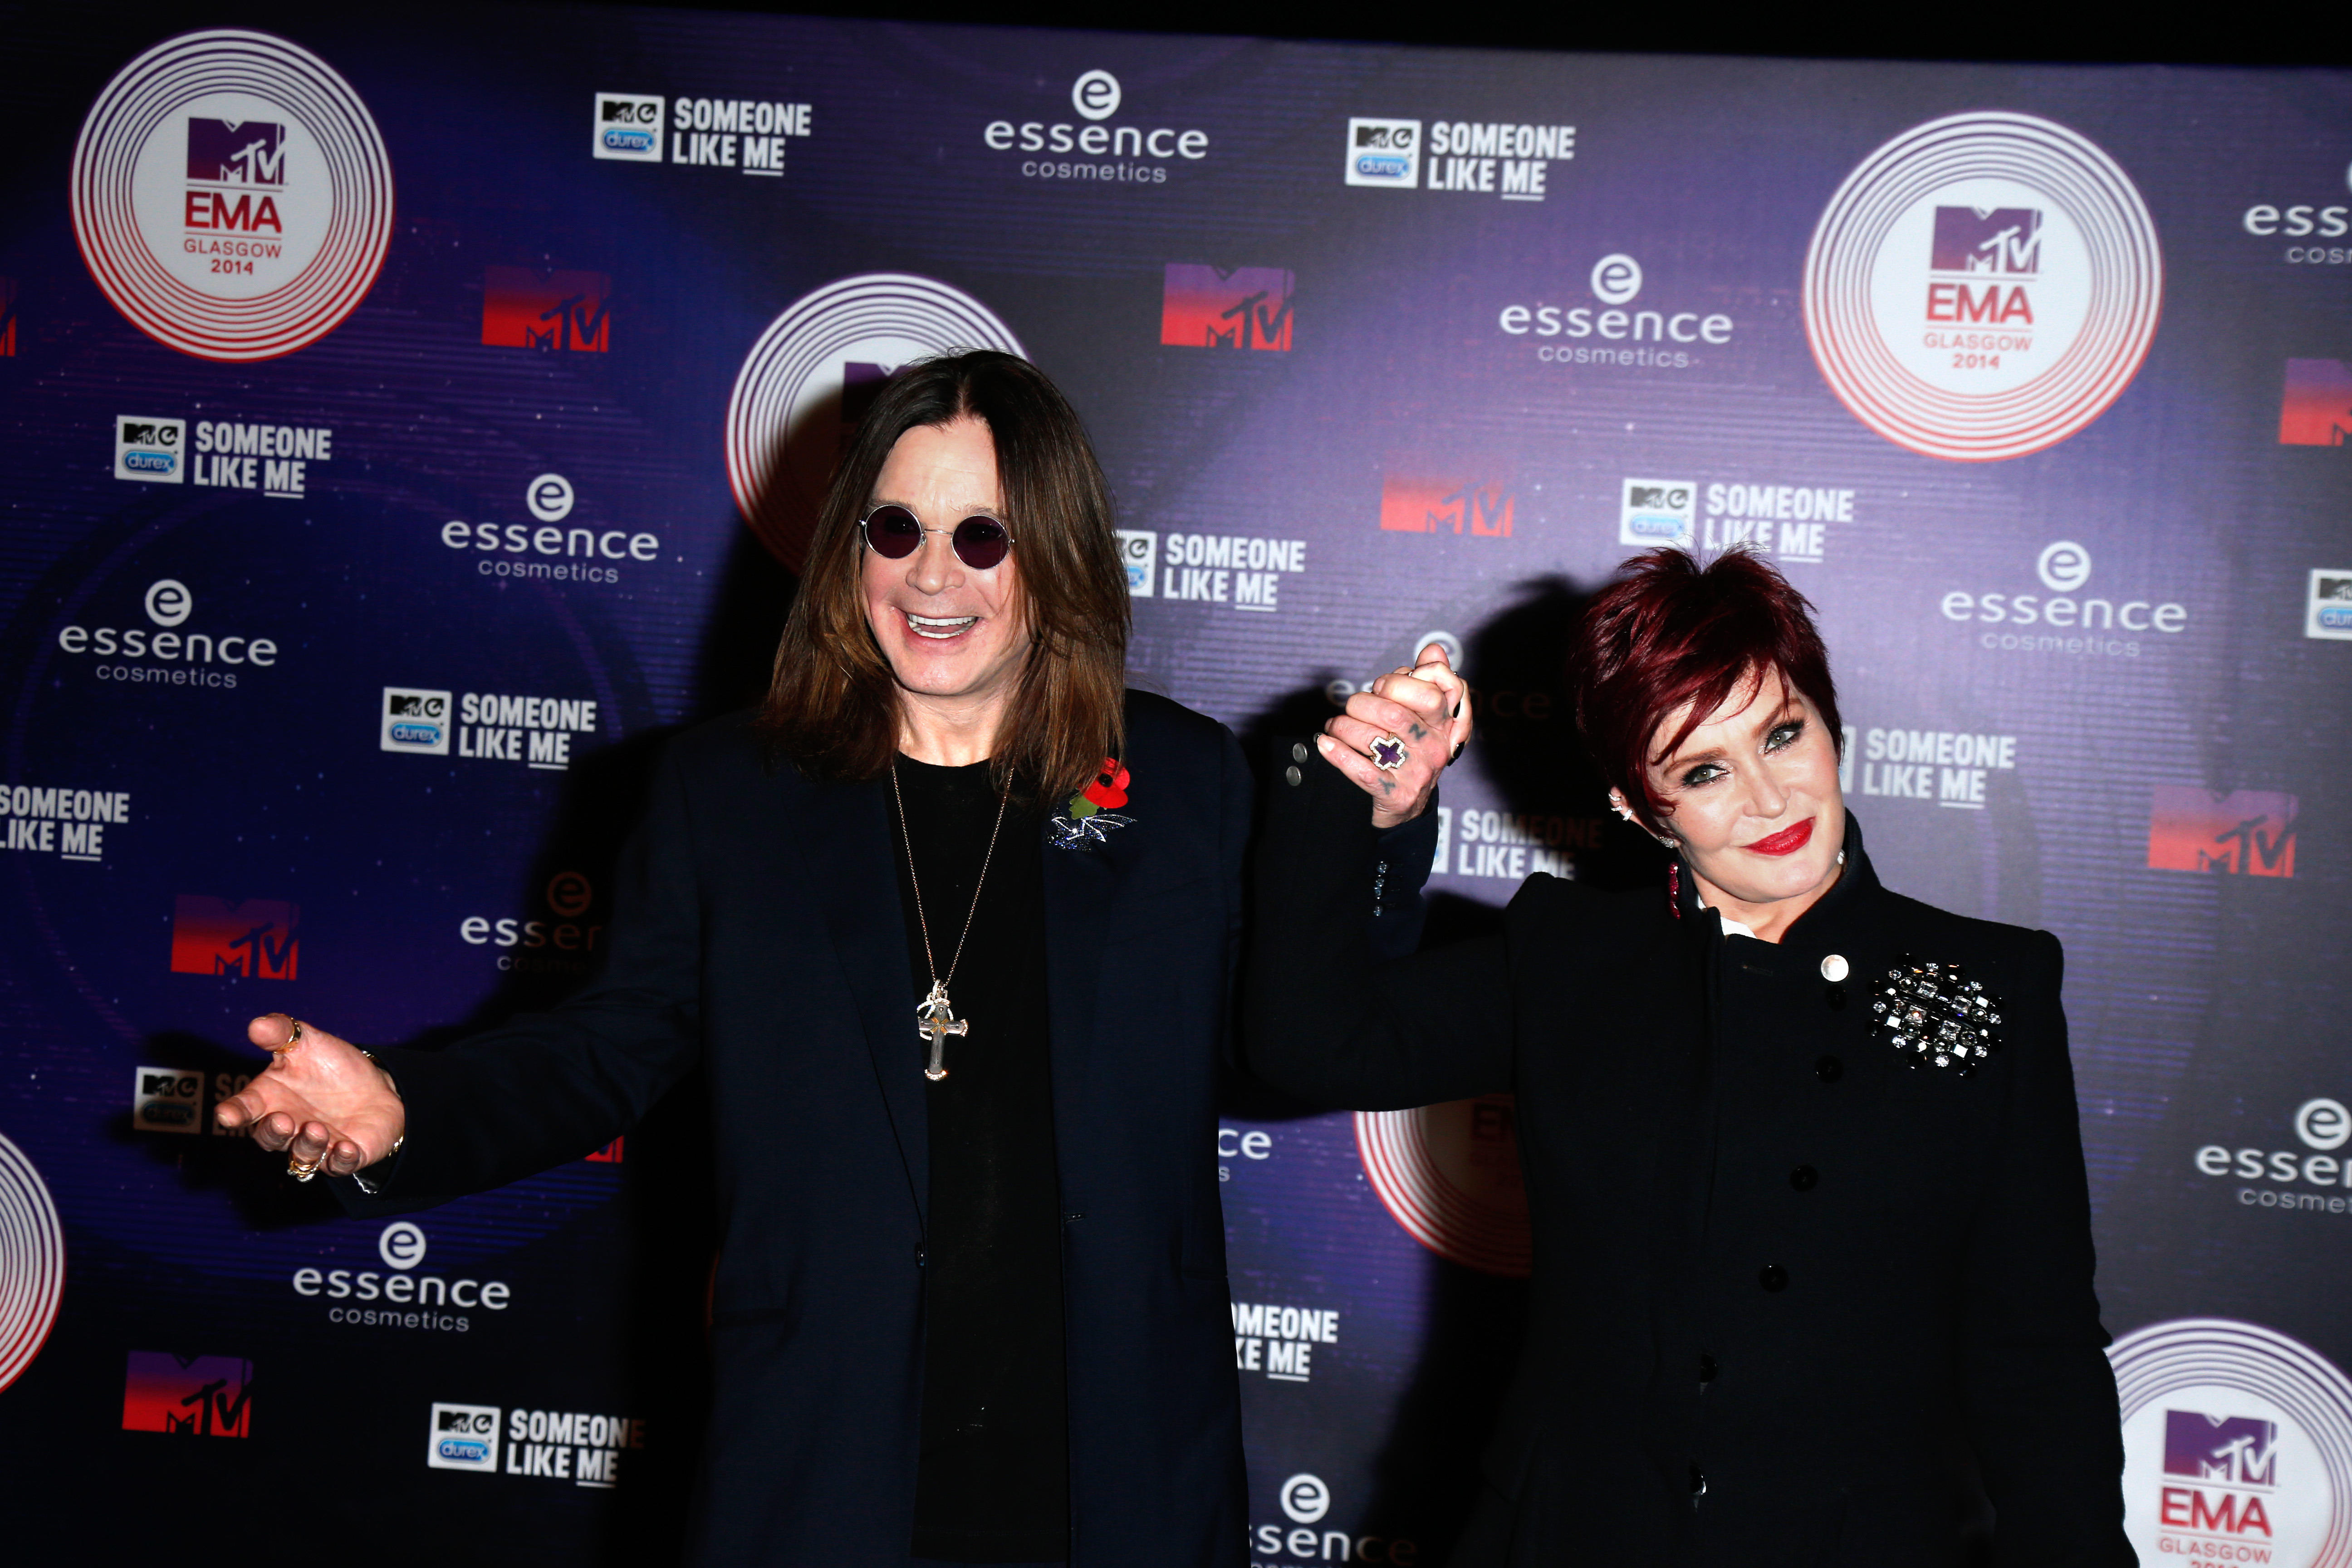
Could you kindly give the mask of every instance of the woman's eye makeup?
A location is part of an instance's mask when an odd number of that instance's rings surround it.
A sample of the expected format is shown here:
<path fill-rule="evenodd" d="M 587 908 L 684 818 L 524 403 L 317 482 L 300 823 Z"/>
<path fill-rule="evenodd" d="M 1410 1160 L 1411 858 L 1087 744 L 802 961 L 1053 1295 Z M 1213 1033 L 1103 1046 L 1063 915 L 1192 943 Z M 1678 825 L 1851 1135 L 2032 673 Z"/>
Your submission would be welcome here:
<path fill-rule="evenodd" d="M 1775 726 L 1767 737 L 1765 752 L 1776 752 L 1794 743 L 1803 733 L 1805 723 L 1803 720 L 1790 720 Z"/>
<path fill-rule="evenodd" d="M 1728 772 L 1718 763 L 1705 763 L 1691 768 L 1683 774 L 1679 781 L 1681 787 L 1687 788 L 1699 786 L 1712 782 Z"/>

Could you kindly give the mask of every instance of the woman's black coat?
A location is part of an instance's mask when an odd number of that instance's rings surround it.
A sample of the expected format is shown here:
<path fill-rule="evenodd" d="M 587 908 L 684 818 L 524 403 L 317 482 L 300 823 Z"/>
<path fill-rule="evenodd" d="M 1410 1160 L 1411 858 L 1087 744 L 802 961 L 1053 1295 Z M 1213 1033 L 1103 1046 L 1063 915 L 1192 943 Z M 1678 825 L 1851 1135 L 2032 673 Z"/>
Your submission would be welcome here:
<path fill-rule="evenodd" d="M 698 1058 L 709 1068 L 722 1237 L 710 1340 L 715 1388 L 690 1560 L 698 1564 L 904 1568 L 908 1555 L 918 1462 L 928 1145 L 922 1065 L 883 784 L 817 784 L 769 757 L 746 720 L 690 731 L 667 748 L 644 824 L 624 854 L 606 970 L 567 1004 L 440 1052 L 380 1051 L 407 1102 L 406 1144 L 369 1212 L 401 1212 L 499 1184 L 598 1148 L 628 1127 Z M 1214 1137 L 1213 1085 L 1229 1021 L 1252 788 L 1238 746 L 1222 726 L 1161 698 L 1129 694 L 1129 825 L 1083 852 L 1044 845 L 1054 1125 L 1061 1197 L 1073 1564 L 1193 1568 L 1242 1562 L 1244 1488 Z"/>
<path fill-rule="evenodd" d="M 2054 937 L 1946 913 L 1881 888 L 1849 816 L 1843 879 L 1775 944 L 1726 935 L 1689 887 L 1605 893 L 1538 873 L 1510 902 L 1503 934 L 1377 965 L 1364 943 L 1366 797 L 1310 750 L 1272 798 L 1259 857 L 1244 1038 L 1254 1071 L 1325 1105 L 1393 1110 L 1512 1090 L 1535 1247 L 1528 1346 L 1483 1466 L 1487 1487 L 1454 1560 L 1458 1564 L 1664 1563 L 1928 1568 L 1962 1562 L 1970 1461 L 1993 1508 L 1996 1563 L 2094 1568 L 2135 1561 L 2122 1531 L 2118 1405 L 2093 1289 L 2094 1254 Z M 1874 1026 L 1868 985 L 1905 955 L 1960 964 L 2000 1000 L 2006 1045 L 1974 1074 L 1906 1066 Z M 1851 968 L 1842 986 L 1822 976 L 1832 953 Z"/>

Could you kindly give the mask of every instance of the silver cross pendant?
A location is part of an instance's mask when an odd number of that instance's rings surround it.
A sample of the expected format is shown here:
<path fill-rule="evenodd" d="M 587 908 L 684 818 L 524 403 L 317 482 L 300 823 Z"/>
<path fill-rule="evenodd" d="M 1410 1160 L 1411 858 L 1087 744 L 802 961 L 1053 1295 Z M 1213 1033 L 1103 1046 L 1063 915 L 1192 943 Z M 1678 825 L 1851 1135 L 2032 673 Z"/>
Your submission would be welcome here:
<path fill-rule="evenodd" d="M 918 1007 L 919 1035 L 930 1044 L 930 1059 L 924 1070 L 926 1079 L 935 1082 L 945 1079 L 949 1073 L 943 1063 L 944 1043 L 948 1036 L 968 1037 L 970 1021 L 955 1018 L 944 984 L 936 981 L 929 995 Z"/>

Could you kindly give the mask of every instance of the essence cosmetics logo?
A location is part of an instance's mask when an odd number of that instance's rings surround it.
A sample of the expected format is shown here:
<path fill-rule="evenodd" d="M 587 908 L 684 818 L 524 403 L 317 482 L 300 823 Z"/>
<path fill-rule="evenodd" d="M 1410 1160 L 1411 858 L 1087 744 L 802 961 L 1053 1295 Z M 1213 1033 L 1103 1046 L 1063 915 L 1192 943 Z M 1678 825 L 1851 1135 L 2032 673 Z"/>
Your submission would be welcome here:
<path fill-rule="evenodd" d="M 606 274 L 580 271 L 541 272 L 528 268 L 496 266 L 486 268 L 481 342 L 485 345 L 568 352 L 607 353 L 610 349 L 611 283 Z"/>
<path fill-rule="evenodd" d="M 1287 269 L 1265 268 L 1221 268 L 1212 266 L 1172 263 L 1166 265 L 1160 342 L 1164 345 L 1287 352 L 1292 346 L 1292 298 L 1295 276 Z"/>
<path fill-rule="evenodd" d="M 2294 877 L 2297 808 L 2297 797 L 2282 793 L 2243 790 L 2222 795 L 2194 786 L 2157 785 L 2153 791 L 2147 865 L 2149 868 L 2286 878 Z"/>
<path fill-rule="evenodd" d="M 181 895 L 176 899 L 170 965 L 172 973 L 290 980 L 297 977 L 299 949 L 299 907 L 289 902 L 260 899 L 236 901 L 201 895 Z"/>
<path fill-rule="evenodd" d="M 251 1436 L 252 1363 L 238 1358 L 212 1356 L 184 1357 L 166 1352 L 131 1352 L 128 1358 L 121 1425 L 123 1430 L 158 1432 L 174 1435 L 244 1437 Z"/>

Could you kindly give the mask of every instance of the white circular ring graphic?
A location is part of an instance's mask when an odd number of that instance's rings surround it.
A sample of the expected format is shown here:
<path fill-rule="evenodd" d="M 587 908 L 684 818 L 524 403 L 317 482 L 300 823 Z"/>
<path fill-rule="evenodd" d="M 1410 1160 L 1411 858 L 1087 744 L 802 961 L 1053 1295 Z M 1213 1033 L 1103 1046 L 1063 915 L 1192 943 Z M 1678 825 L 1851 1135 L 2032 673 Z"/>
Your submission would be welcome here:
<path fill-rule="evenodd" d="M 5 1135 L 0 1135 L 0 1390 L 22 1374 L 39 1352 L 54 1325 L 61 1300 L 65 1271 L 64 1237 L 58 1212 L 46 1185 L 28 1158 Z"/>
<path fill-rule="evenodd" d="M 2310 1519 L 2309 1492 L 2295 1500 L 2310 1550 L 2288 1554 L 2284 1542 L 2267 1558 L 2274 1568 L 2352 1568 L 2352 1382 L 2326 1358 L 2284 1334 L 2259 1325 L 2222 1319 L 2189 1319 L 2157 1323 L 2126 1335 L 2109 1348 L 2127 1442 L 2142 1412 L 2176 1394 L 2245 1397 L 2247 1404 L 2275 1410 L 2292 1427 L 2292 1451 L 2317 1461 L 2317 1478 L 2273 1475 L 2270 1481 L 2281 1490 L 2315 1479 L 2326 1488 L 2324 1517 Z M 2126 1464 L 2126 1529 L 2146 1562 L 2158 1561 L 2152 1537 L 2167 1527 L 2141 1516 L 2152 1479 Z M 2294 1504 L 2282 1495 L 2273 1500 L 2283 1517 Z M 2207 1416 L 2228 1416 L 2241 1412 L 2208 1410 Z"/>
<path fill-rule="evenodd" d="M 351 85 L 320 58 L 286 40 L 257 32 L 218 28 L 187 34 L 155 46 L 123 68 L 100 94 L 84 121 L 71 163 L 70 205 L 77 241 L 95 281 L 118 310 L 142 331 L 180 352 L 218 362 L 250 362 L 292 353 L 334 330 L 363 299 L 382 268 L 393 228 L 391 163 L 375 123 Z M 285 139 L 277 148 L 276 182 L 223 190 L 252 203 L 283 201 L 276 239 L 219 240 L 257 261 L 215 257 L 206 274 L 198 229 L 158 218 L 217 194 L 189 185 L 186 176 L 191 110 L 208 111 L 205 122 L 232 124 L 260 116 Z"/>
<path fill-rule="evenodd" d="M 730 395 L 726 426 L 726 458 L 730 487 L 739 510 L 763 544 L 796 572 L 804 559 L 817 509 L 838 458 L 845 428 L 839 414 L 846 363 L 876 363 L 892 370 L 917 357 L 971 349 L 991 349 L 1025 357 L 1025 352 L 1006 324 L 978 300 L 944 283 L 912 275 L 879 273 L 845 278 L 814 290 L 787 308 L 765 331 L 746 357 Z"/>
<path fill-rule="evenodd" d="M 1393 1218 L 1416 1242 L 1447 1260 L 1481 1272 L 1506 1278 L 1527 1278 L 1532 1271 L 1532 1240 L 1522 1193 L 1516 1193 L 1517 1202 L 1496 1202 L 1491 1193 L 1478 1191 L 1447 1173 L 1458 1161 L 1443 1156 L 1432 1135 L 1458 1146 L 1461 1124 L 1474 1116 L 1476 1100 L 1405 1110 L 1356 1112 L 1354 1118 L 1359 1152 L 1367 1177 Z M 1514 1173 L 1517 1167 L 1515 1145 L 1508 1154 Z"/>
<path fill-rule="evenodd" d="M 2150 345 L 2161 310 L 2162 265 L 2154 225 L 2132 181 L 2099 147 L 2063 125 L 2024 114 L 1982 110 L 1947 117 L 1905 132 L 1866 157 L 1832 197 L 1811 237 L 1804 270 L 1803 310 L 1809 345 L 1830 388 L 1856 417 L 1890 442 L 1925 455 L 1957 461 L 1999 461 L 2042 449 L 2074 436 L 2099 416 L 2132 381 Z M 2067 305 L 2063 321 L 2027 337 L 2040 337 L 2021 374 L 2016 362 L 1978 390 L 1952 379 L 1982 374 L 1976 365 L 1934 381 L 1918 373 L 1908 338 L 1897 344 L 1879 320 L 1875 289 L 1891 236 L 1931 197 L 1970 190 L 2023 192 L 2053 216 L 2049 238 L 2080 261 L 2046 288 Z M 1924 266 L 1917 274 L 1919 297 L 1927 300 L 1930 279 Z"/>

